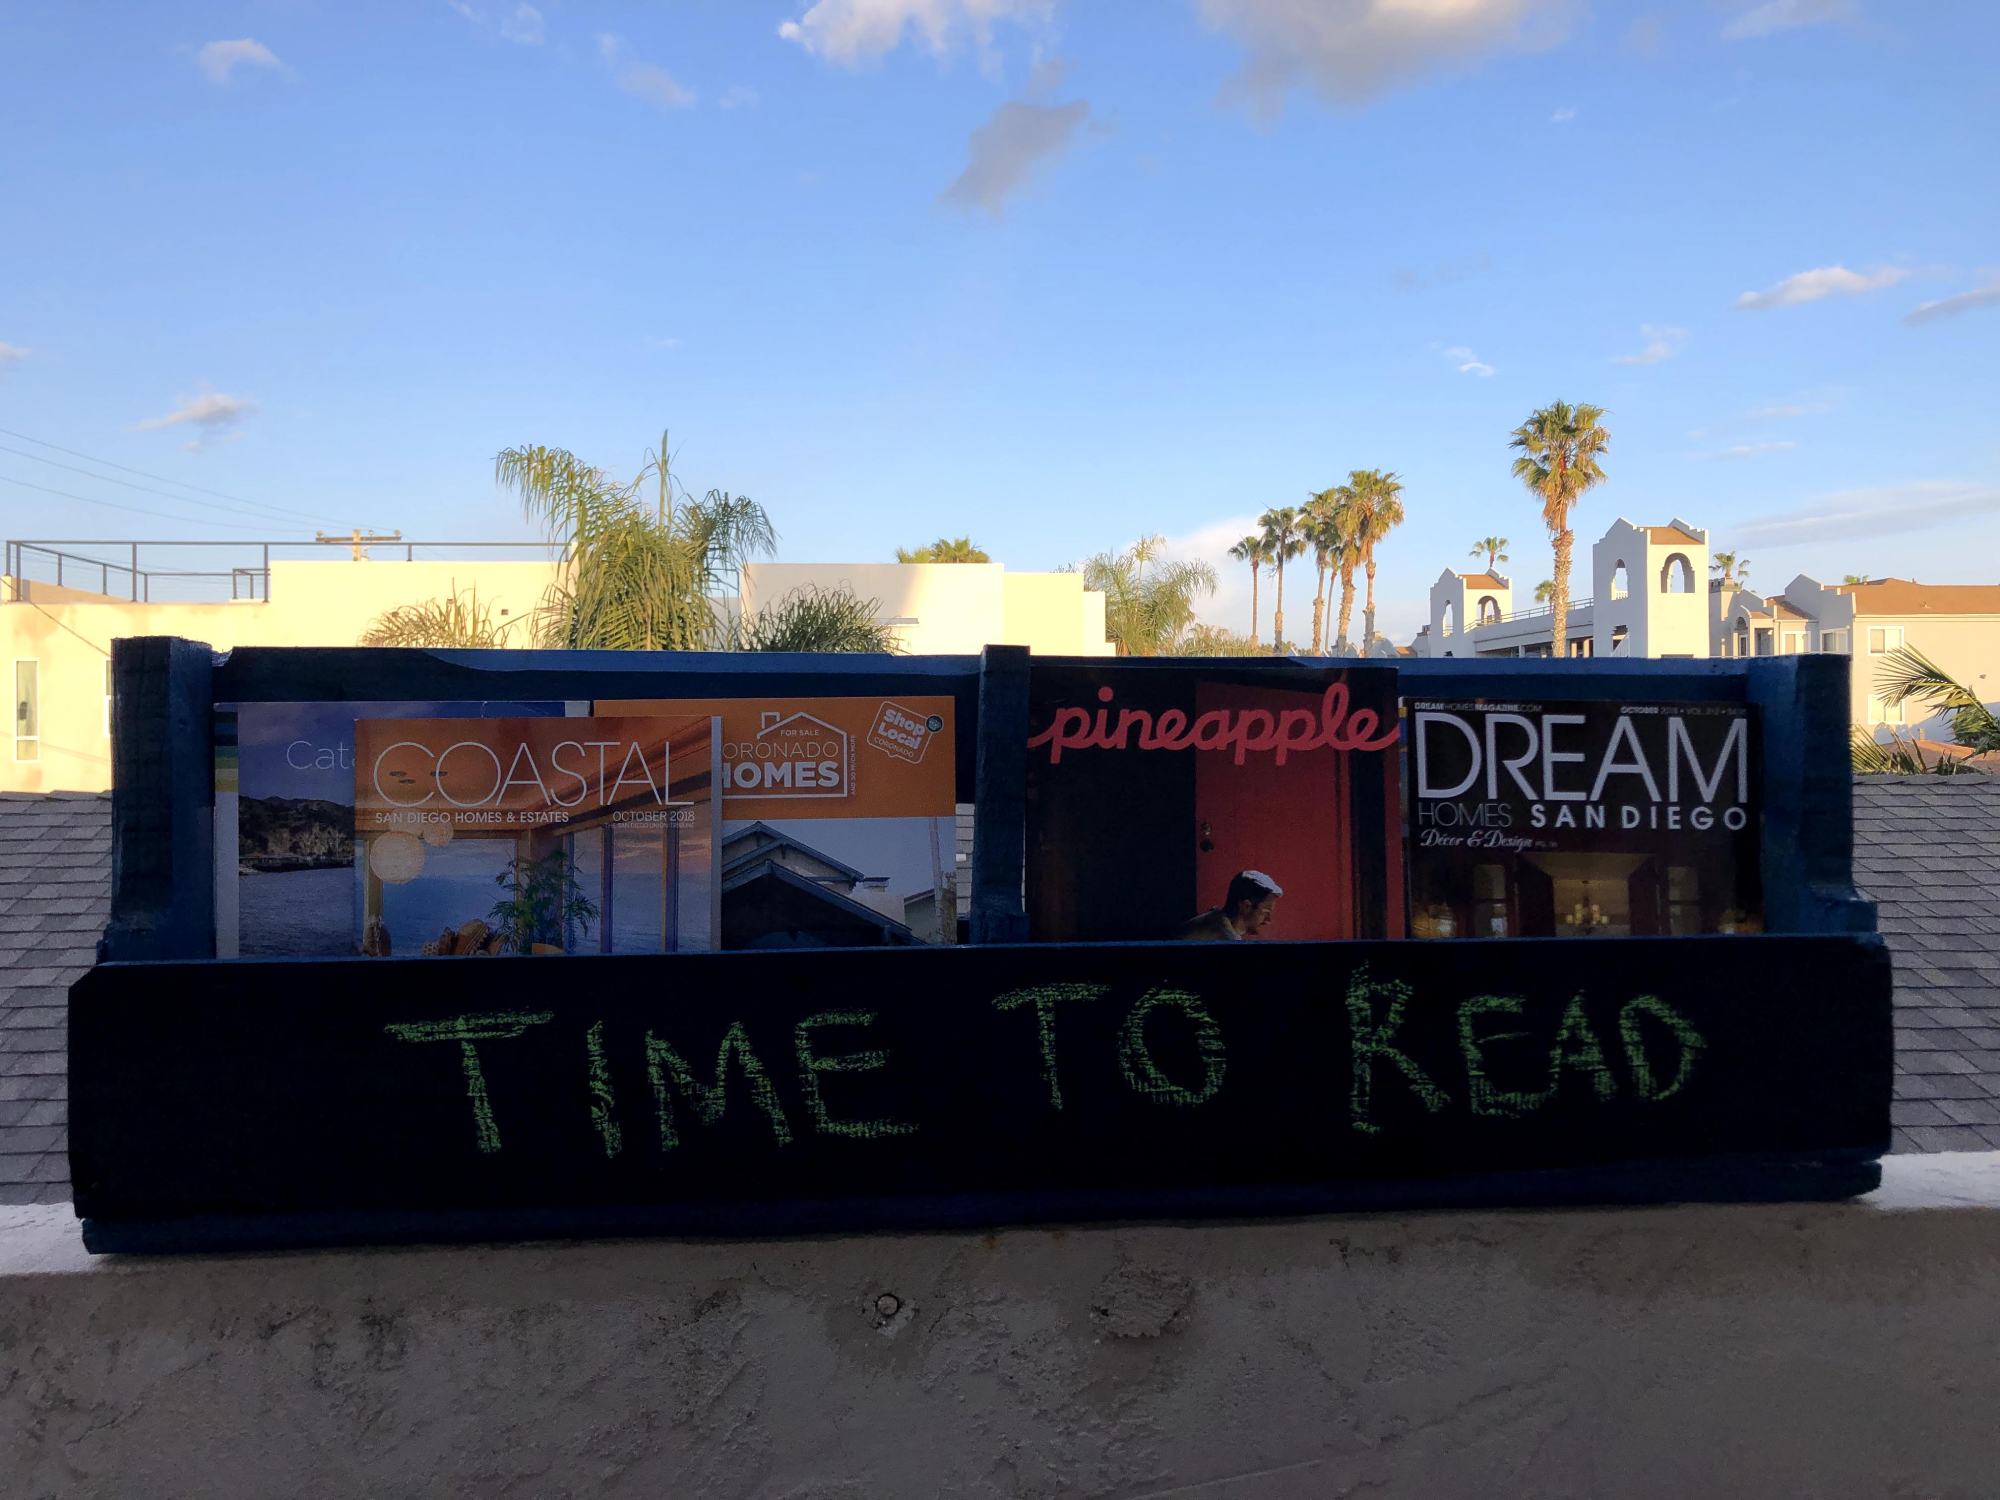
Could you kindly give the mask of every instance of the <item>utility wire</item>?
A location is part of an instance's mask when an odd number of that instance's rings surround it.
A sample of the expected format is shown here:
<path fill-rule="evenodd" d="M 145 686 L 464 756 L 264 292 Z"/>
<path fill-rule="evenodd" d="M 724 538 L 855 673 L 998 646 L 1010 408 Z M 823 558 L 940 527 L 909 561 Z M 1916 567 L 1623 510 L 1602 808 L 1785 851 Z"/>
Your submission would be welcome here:
<path fill-rule="evenodd" d="M 103 466 L 211 496 L 254 506 L 288 516 L 340 524 L 335 518 L 320 514 L 303 512 L 220 492 L 133 468 L 0 427 L 0 434 L 22 440 Z"/>
<path fill-rule="evenodd" d="M 267 520 L 240 506 L 219 506 L 211 502 L 199 500 L 107 475 L 103 475 L 0 444 L 0 452 L 22 457 L 102 482 L 107 482 L 198 507 L 249 516 L 253 519 Z M 200 524 L 210 524 L 201 521 L 199 517 L 180 518 Z M 257 502 L 246 502 L 253 505 Z"/>
<path fill-rule="evenodd" d="M 57 490 L 5 475 L 0 475 L 0 481 L 59 497 L 120 510 L 192 524 L 220 527 L 256 532 L 264 529 L 243 524 L 176 515 Z M 117 545 L 114 540 L 103 545 Z M 228 545 L 223 541 L 218 541 L 217 545 Z"/>

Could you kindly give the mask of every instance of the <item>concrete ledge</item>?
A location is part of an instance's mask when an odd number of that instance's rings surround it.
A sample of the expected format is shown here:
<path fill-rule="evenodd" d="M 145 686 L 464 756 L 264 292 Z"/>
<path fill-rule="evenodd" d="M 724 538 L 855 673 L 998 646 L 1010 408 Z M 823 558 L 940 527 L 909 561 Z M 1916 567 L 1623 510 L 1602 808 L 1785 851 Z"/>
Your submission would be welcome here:
<path fill-rule="evenodd" d="M 1407 1495 L 1966 1497 L 1991 1493 L 2000 1458 L 2000 1153 L 1889 1158 L 1883 1188 L 1856 1203 L 1416 1214 L 736 1243 L 659 1241 L 147 1259 L 86 1255 L 67 1208 L 0 1208 L 0 1489 L 11 1495 L 768 1495 L 825 1500 L 902 1495 L 1188 1497 Z"/>

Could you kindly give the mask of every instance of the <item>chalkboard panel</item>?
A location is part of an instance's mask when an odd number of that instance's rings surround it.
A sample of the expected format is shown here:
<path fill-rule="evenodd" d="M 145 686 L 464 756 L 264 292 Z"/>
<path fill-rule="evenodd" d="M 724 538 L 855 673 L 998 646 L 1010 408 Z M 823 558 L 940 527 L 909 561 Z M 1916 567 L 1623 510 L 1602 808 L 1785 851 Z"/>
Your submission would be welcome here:
<path fill-rule="evenodd" d="M 226 1242 L 246 1216 L 304 1216 L 304 1238 L 385 1238 L 483 1224 L 780 1228 L 901 1218 L 987 1219 L 1297 1205 L 1301 1193 L 1549 1169 L 1587 1172 L 1605 1195 L 1644 1163 L 1697 1159 L 1866 1160 L 1887 1147 L 1891 1054 L 1889 966 L 1873 937 L 1761 937 L 1622 940 L 1073 945 L 538 958 L 243 961 L 100 965 L 71 990 L 71 1154 L 76 1206 L 104 1248 L 145 1243 L 148 1224 L 211 1225 L 175 1243 Z"/>

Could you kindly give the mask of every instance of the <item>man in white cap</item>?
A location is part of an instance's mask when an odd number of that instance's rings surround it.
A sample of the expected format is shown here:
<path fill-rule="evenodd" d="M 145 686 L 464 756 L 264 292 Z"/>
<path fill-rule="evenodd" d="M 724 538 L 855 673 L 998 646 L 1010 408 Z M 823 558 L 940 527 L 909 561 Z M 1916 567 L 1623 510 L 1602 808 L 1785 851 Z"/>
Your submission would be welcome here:
<path fill-rule="evenodd" d="M 1176 935 L 1182 940 L 1211 941 L 1234 941 L 1256 936 L 1273 918 L 1276 900 L 1283 894 L 1281 887 L 1269 876 L 1257 870 L 1246 870 L 1233 877 L 1227 890 L 1224 904 L 1209 910 L 1183 924 Z"/>

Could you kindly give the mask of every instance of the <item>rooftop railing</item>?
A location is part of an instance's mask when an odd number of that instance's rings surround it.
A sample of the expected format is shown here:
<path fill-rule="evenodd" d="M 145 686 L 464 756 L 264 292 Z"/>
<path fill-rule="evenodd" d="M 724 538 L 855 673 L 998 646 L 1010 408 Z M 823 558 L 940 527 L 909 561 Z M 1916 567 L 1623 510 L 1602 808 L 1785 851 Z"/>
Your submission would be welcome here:
<path fill-rule="evenodd" d="M 1554 611 L 1552 605 L 1542 605 L 1533 608 L 1503 613 L 1491 618 L 1475 622 L 1470 628 L 1477 629 L 1550 617 Z M 1587 598 L 1569 600 L 1567 612 L 1573 614 L 1593 606 L 1594 598 Z"/>
<path fill-rule="evenodd" d="M 17 581 L 16 598 L 21 597 L 20 583 L 41 583 L 136 603 L 205 603 L 227 601 L 269 601 L 272 554 L 316 554 L 324 559 L 330 546 L 345 549 L 347 558 L 361 553 L 359 560 L 418 560 L 415 553 L 528 553 L 531 560 L 560 560 L 566 551 L 557 544 L 534 542 L 395 541 L 357 544 L 345 536 L 311 541 L 221 542 L 170 541 L 8 540 L 5 573 Z"/>

